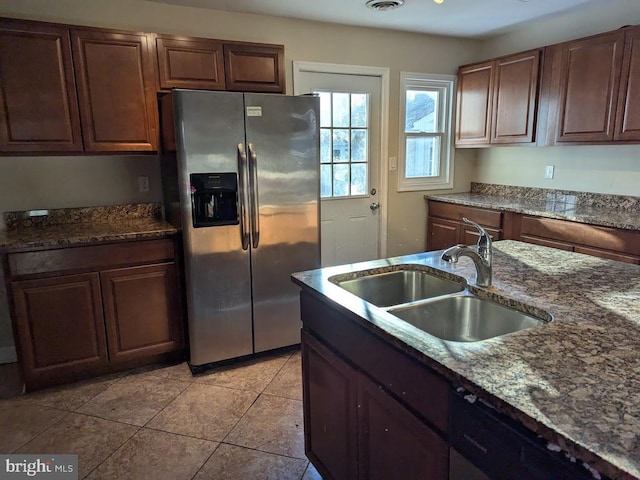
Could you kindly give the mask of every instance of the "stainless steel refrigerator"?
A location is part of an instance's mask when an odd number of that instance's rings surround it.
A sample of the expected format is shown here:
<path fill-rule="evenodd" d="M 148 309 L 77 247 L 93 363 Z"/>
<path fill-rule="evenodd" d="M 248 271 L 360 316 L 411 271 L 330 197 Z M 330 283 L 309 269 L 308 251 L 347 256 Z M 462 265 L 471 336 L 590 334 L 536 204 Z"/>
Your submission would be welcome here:
<path fill-rule="evenodd" d="M 208 364 L 300 343 L 300 323 L 298 290 L 290 281 L 290 273 L 320 267 L 319 218 L 319 99 L 312 96 L 293 97 L 280 95 L 186 90 L 175 90 L 161 103 L 163 120 L 174 124 L 176 155 L 162 155 L 163 183 L 167 219 L 182 230 L 191 368 L 196 371 Z"/>

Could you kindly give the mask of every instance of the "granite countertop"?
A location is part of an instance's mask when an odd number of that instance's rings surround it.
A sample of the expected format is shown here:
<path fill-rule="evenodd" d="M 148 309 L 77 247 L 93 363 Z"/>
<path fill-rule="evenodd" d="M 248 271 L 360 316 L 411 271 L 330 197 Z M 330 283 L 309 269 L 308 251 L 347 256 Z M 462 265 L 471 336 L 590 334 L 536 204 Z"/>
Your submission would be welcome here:
<path fill-rule="evenodd" d="M 46 216 L 29 217 L 27 212 L 5 212 L 6 230 L 0 230 L 0 253 L 10 253 L 124 241 L 160 238 L 177 234 L 177 229 L 162 219 L 160 204 L 133 204 L 112 206 L 49 210 Z"/>
<path fill-rule="evenodd" d="M 360 299 L 329 281 L 330 276 L 373 268 L 410 263 L 465 277 L 473 285 L 475 268 L 469 259 L 462 257 L 456 265 L 440 260 L 440 251 L 315 270 L 294 274 L 294 281 L 303 287 L 314 290 L 347 311 L 350 317 L 450 379 L 454 385 L 465 387 L 508 415 L 602 473 L 613 478 L 631 479 L 640 478 L 640 320 L 640 266 L 632 265 L 515 241 L 494 242 L 493 285 L 486 289 L 470 286 L 474 293 L 508 302 L 522 303 L 552 314 L 553 321 L 537 327 L 475 343 L 449 342 L 433 337 Z"/>
<path fill-rule="evenodd" d="M 475 183 L 471 183 L 471 192 L 447 194 L 425 195 L 425 199 L 498 210 L 572 221 L 589 224 L 640 231 L 640 197 L 614 195 L 520 187 Z"/>

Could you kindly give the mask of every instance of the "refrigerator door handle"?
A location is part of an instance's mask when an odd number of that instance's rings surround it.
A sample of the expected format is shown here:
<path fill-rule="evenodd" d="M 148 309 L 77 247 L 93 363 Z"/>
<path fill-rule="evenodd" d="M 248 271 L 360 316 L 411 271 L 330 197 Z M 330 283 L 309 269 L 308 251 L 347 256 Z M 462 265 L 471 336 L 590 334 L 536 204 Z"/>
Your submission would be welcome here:
<path fill-rule="evenodd" d="M 258 248 L 260 237 L 259 213 L 258 196 L 257 155 L 254 145 L 248 142 L 249 162 L 250 190 L 250 207 L 251 209 L 250 214 L 251 224 L 252 244 L 253 248 Z"/>
<path fill-rule="evenodd" d="M 240 225 L 241 241 L 243 250 L 247 250 L 249 247 L 249 232 L 246 230 L 249 223 L 247 219 L 247 200 L 246 195 L 247 187 L 247 155 L 243 143 L 239 143 L 237 146 L 238 174 L 239 178 L 239 193 L 240 215 Z"/>

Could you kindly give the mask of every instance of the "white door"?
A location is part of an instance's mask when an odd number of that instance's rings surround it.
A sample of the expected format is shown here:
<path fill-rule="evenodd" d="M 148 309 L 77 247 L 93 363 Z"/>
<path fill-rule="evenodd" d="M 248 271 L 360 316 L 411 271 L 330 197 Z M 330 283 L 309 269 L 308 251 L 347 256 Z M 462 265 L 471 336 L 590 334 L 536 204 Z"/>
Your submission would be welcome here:
<path fill-rule="evenodd" d="M 380 201 L 380 191 L 381 78 L 377 76 L 318 72 L 301 70 L 296 72 L 295 89 L 297 94 L 313 92 L 319 94 L 321 103 L 320 123 L 321 191 L 321 262 L 323 267 L 375 259 L 380 257 L 380 227 L 381 209 L 386 207 Z"/>

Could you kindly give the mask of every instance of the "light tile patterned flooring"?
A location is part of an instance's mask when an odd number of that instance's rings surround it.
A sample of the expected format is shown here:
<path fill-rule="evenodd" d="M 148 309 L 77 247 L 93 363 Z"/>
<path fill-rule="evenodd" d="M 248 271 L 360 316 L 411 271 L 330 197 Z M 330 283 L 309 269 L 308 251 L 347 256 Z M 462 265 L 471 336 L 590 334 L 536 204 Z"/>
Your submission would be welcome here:
<path fill-rule="evenodd" d="M 182 480 L 322 480 L 304 455 L 300 351 L 275 354 L 212 370 L 193 377 L 186 363 L 170 366 L 141 369 L 66 386 L 0 400 L 0 453 L 32 453 L 77 454 L 79 458 L 79 479 L 104 480 Z M 0 380 L 4 385 L 0 397 L 12 397 L 7 392 L 13 371 L 3 366 L 0 370 Z"/>

